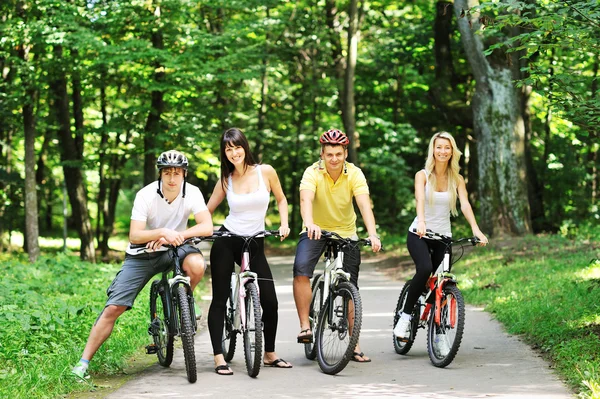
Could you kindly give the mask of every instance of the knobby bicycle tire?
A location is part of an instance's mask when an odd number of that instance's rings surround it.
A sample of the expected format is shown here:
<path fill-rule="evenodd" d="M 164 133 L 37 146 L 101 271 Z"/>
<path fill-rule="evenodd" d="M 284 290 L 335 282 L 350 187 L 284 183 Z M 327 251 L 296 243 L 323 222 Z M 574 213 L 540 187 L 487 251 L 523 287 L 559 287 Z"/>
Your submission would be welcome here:
<path fill-rule="evenodd" d="M 234 310 L 232 304 L 231 296 L 229 296 L 226 303 L 223 332 L 222 341 L 222 349 L 224 358 L 227 363 L 233 359 L 236 347 L 236 343 L 237 333 L 234 329 L 234 316 L 235 318 Z"/>
<path fill-rule="evenodd" d="M 330 293 L 330 298 L 326 299 L 320 313 L 316 333 L 317 358 L 320 368 L 324 373 L 332 375 L 337 374 L 345 368 L 353 354 L 355 348 L 358 342 L 362 323 L 362 303 L 358 289 L 352 283 L 344 281 L 338 284 Z M 349 300 L 354 304 L 353 312 L 350 312 Z M 348 316 L 353 316 L 351 321 Z"/>
<path fill-rule="evenodd" d="M 313 293 L 309 310 L 310 331 L 314 334 L 318 323 L 319 314 L 323 303 L 324 282 L 319 280 L 323 274 L 319 273 L 314 275 L 311 287 L 312 293 Z M 316 348 L 315 341 L 313 338 L 313 343 L 308 343 L 304 344 L 305 355 L 307 359 L 312 360 L 316 359 Z"/>
<path fill-rule="evenodd" d="M 435 324 L 435 305 L 433 306 L 429 316 L 428 345 L 428 351 L 430 359 L 433 365 L 441 368 L 445 367 L 451 363 L 455 357 L 459 349 L 461 343 L 464 330 L 465 318 L 465 307 L 463 295 L 455 284 L 446 284 L 443 289 L 443 296 L 440 303 L 440 325 Z M 447 349 L 440 344 L 441 340 L 447 343 Z M 451 317 L 455 319 L 453 324 Z M 444 353 L 446 349 L 448 353 Z"/>
<path fill-rule="evenodd" d="M 263 336 L 262 329 L 262 319 L 259 295 L 256 285 L 252 280 L 245 285 L 246 295 L 245 301 L 246 327 L 243 334 L 244 342 L 245 361 L 248 374 L 251 377 L 255 377 L 259 374 L 262 357 L 262 340 Z"/>
<path fill-rule="evenodd" d="M 153 338 L 154 345 L 156 346 L 159 364 L 164 367 L 168 367 L 172 364 L 174 349 L 174 333 L 170 331 L 168 318 L 169 316 L 165 294 L 165 290 L 160 280 L 154 280 L 151 286 L 150 295 L 150 326 L 149 331 Z"/>
<path fill-rule="evenodd" d="M 418 302 L 413 309 L 411 316 L 411 328 L 409 337 L 404 340 L 398 339 L 392 332 L 393 345 L 396 353 L 403 355 L 408 353 L 412 346 L 416 338 L 418 328 L 420 313 Z M 403 309 L 407 298 L 411 280 L 410 280 L 405 283 L 402 289 L 398 299 L 393 318 L 393 327 L 395 327 L 400 317 L 399 314 Z"/>
<path fill-rule="evenodd" d="M 190 383 L 196 382 L 197 378 L 196 362 L 194 344 L 194 328 L 193 323 L 196 322 L 191 320 L 190 301 L 193 301 L 193 297 L 189 297 L 186 287 L 180 284 L 177 288 L 177 297 L 179 309 L 180 335 L 182 343 L 187 376 Z"/>

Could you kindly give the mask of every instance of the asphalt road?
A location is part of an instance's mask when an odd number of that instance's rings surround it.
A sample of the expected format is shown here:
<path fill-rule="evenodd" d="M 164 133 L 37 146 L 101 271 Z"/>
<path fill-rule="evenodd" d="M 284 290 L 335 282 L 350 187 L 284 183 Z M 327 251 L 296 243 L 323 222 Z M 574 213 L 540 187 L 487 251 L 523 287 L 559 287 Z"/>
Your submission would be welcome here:
<path fill-rule="evenodd" d="M 153 365 L 106 398 L 194 398 L 217 397 L 236 398 L 240 397 L 315 398 L 388 397 L 413 398 L 570 398 L 574 396 L 554 374 L 547 363 L 516 337 L 506 334 L 499 323 L 481 309 L 467 307 L 465 332 L 460 350 L 453 363 L 445 369 L 436 368 L 430 363 L 426 349 L 426 334 L 421 329 L 413 347 L 407 356 L 395 354 L 392 343 L 392 315 L 403 281 L 391 281 L 376 269 L 376 263 L 365 262 L 361 267 L 360 285 L 363 304 L 363 324 L 361 334 L 361 349 L 374 360 L 364 364 L 352 362 L 337 376 L 322 374 L 316 361 L 307 360 L 304 356 L 303 346 L 295 342 L 299 326 L 292 294 L 291 257 L 269 257 L 275 277 L 279 301 L 279 325 L 276 352 L 295 366 L 291 369 L 262 368 L 257 378 L 251 378 L 246 374 L 243 352 L 239 351 L 242 341 L 238 337 L 238 351 L 230 364 L 235 373 L 232 377 L 215 375 L 208 330 L 204 327 L 196 339 L 198 380 L 194 385 L 187 382 L 182 351 L 177 351 L 171 368 Z"/>

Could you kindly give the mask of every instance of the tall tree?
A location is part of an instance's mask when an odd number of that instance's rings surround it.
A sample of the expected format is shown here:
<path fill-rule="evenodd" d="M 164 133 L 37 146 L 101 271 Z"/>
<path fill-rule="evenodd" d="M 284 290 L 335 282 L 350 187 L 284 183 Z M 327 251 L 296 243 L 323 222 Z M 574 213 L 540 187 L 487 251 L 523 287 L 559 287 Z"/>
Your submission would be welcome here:
<path fill-rule="evenodd" d="M 54 76 L 50 84 L 50 88 L 57 122 L 64 176 L 75 226 L 78 232 L 81 241 L 80 248 L 80 259 L 95 262 L 94 237 L 88 212 L 87 197 L 84 178 L 81 170 L 83 158 L 83 154 L 80 149 L 79 140 L 74 137 L 71 132 L 67 79 L 64 73 L 63 45 L 55 45 L 53 53 L 55 62 Z"/>
<path fill-rule="evenodd" d="M 513 80 L 519 77 L 503 57 L 486 57 L 485 53 L 486 45 L 477 31 L 481 28 L 479 13 L 471 8 L 479 5 L 478 1 L 456 0 L 454 9 L 466 55 L 474 75 L 476 83 L 472 104 L 474 119 L 474 132 L 477 139 L 479 182 L 479 196 L 482 228 L 486 233 L 494 235 L 513 234 L 521 235 L 532 232 L 526 182 L 525 153 L 525 133 L 519 98 Z"/>
<path fill-rule="evenodd" d="M 36 176 L 35 167 L 36 163 L 35 150 L 35 143 L 36 133 L 34 111 L 35 98 L 37 92 L 30 76 L 31 72 L 28 66 L 31 48 L 31 44 L 24 38 L 18 51 L 23 64 L 21 71 L 21 79 L 25 88 L 25 94 L 22 100 L 23 125 L 25 140 L 25 213 L 26 246 L 30 262 L 35 262 L 40 255 L 39 238 L 38 205 L 37 197 Z M 17 14 L 21 17 L 25 24 L 27 24 L 27 19 L 25 7 L 22 1 L 17 2 Z"/>

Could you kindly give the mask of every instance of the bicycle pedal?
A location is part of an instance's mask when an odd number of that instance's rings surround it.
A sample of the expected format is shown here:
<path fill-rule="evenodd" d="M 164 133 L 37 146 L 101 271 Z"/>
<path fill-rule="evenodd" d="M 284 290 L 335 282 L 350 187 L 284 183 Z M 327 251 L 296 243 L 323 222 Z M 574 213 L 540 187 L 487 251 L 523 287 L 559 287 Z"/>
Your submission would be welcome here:
<path fill-rule="evenodd" d="M 158 347 L 154 344 L 150 344 L 145 347 L 146 349 L 146 354 L 156 354 L 158 351 Z"/>
<path fill-rule="evenodd" d="M 158 335 L 158 332 L 160 328 L 160 322 L 158 319 L 154 319 L 150 324 L 148 328 L 148 334 L 153 336 Z"/>

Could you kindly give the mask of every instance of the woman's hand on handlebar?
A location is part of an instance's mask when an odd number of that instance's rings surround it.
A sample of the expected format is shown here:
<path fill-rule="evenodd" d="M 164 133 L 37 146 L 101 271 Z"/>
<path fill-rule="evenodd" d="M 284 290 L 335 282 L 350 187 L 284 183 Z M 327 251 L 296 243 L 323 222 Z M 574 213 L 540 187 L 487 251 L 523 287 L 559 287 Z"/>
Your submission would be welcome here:
<path fill-rule="evenodd" d="M 488 238 L 478 229 L 473 229 L 473 234 L 477 237 L 479 241 L 476 245 L 479 246 L 486 246 L 488 243 Z"/>
<path fill-rule="evenodd" d="M 280 241 L 283 241 L 290 233 L 290 229 L 288 225 L 281 225 L 279 229 Z"/>

